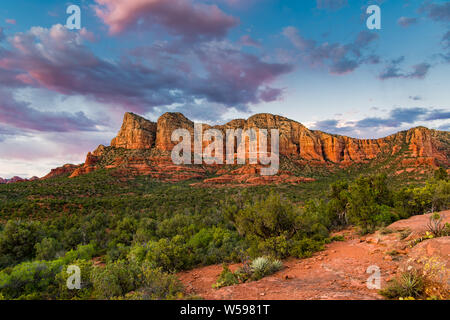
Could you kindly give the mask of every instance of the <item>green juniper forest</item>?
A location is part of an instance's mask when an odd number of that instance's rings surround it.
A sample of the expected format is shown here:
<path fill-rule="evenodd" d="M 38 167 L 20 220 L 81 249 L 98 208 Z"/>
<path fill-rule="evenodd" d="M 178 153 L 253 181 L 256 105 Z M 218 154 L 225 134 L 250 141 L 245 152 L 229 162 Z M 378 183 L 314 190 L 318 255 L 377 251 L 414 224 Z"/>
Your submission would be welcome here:
<path fill-rule="evenodd" d="M 386 174 L 369 174 L 354 176 L 347 169 L 328 176 L 323 176 L 315 182 L 296 185 L 274 185 L 239 188 L 190 187 L 191 182 L 163 183 L 146 176 L 118 179 L 113 170 L 100 170 L 71 179 L 64 176 L 46 180 L 0 185 L 0 298 L 5 299 L 187 299 L 182 286 L 175 275 L 176 272 L 206 265 L 254 260 L 255 265 L 264 263 L 257 258 L 283 259 L 289 257 L 305 258 L 322 249 L 327 242 L 340 240 L 331 237 L 330 232 L 351 226 L 357 227 L 361 234 L 368 233 L 398 220 L 427 212 L 444 210 L 450 208 L 450 183 L 446 170 L 440 168 L 426 180 L 404 184 L 398 179 L 389 179 Z M 66 285 L 68 265 L 78 265 L 81 270 L 81 290 L 69 290 Z M 218 286 L 227 285 L 226 269 L 222 281 Z M 237 283 L 231 272 L 228 282 Z M 265 271 L 261 271 L 253 280 L 263 277 Z"/>

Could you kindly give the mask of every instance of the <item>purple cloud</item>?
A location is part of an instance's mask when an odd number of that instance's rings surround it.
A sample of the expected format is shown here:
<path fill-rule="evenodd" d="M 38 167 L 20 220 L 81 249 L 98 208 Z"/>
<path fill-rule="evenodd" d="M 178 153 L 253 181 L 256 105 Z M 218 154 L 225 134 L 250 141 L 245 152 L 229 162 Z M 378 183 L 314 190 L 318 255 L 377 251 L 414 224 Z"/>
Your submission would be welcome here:
<path fill-rule="evenodd" d="M 274 88 L 266 87 L 265 89 L 261 90 L 260 95 L 260 99 L 265 102 L 270 102 L 278 100 L 282 95 L 283 93 L 283 89 Z"/>
<path fill-rule="evenodd" d="M 40 131 L 51 132 L 91 131 L 96 131 L 96 123 L 90 119 L 82 112 L 77 112 L 73 114 L 67 112 L 45 111 L 41 111 L 31 108 L 28 103 L 16 101 L 9 91 L 2 90 L 0 93 L 0 123 L 18 128 Z"/>
<path fill-rule="evenodd" d="M 436 109 L 438 110 L 433 110 L 428 113 L 425 120 L 431 120 L 429 121 L 436 120 L 445 120 L 450 119 L 450 111 L 442 109 Z"/>
<path fill-rule="evenodd" d="M 370 54 L 366 54 L 366 51 L 372 42 L 378 39 L 378 34 L 367 31 L 360 32 L 354 41 L 348 44 L 334 43 L 330 43 L 326 42 L 319 44 L 315 41 L 304 38 L 295 27 L 288 27 L 283 30 L 283 33 L 300 52 L 303 58 L 311 65 L 328 65 L 330 73 L 337 74 L 345 74 L 353 71 L 363 64 L 368 63 L 378 63 L 379 59 L 376 55 Z"/>
<path fill-rule="evenodd" d="M 333 119 L 317 121 L 312 128 L 313 129 L 332 133 L 345 134 L 350 134 L 353 136 L 360 136 L 364 132 L 372 136 L 375 131 L 377 130 L 384 133 L 389 131 L 389 129 L 393 129 L 397 130 L 403 126 L 406 125 L 410 126 L 419 121 L 423 121 L 446 120 L 450 119 L 450 112 L 444 109 L 420 108 L 394 108 L 384 117 L 369 117 L 356 121 L 340 121 Z M 443 130 L 445 125 L 438 128 L 438 129 Z"/>
<path fill-rule="evenodd" d="M 412 25 L 417 23 L 418 21 L 418 19 L 417 18 L 401 17 L 400 17 L 397 22 L 400 26 L 404 27 L 408 27 Z"/>
<path fill-rule="evenodd" d="M 240 42 L 242 45 L 255 47 L 259 48 L 261 47 L 261 43 L 259 41 L 252 39 L 249 35 L 245 35 L 240 38 Z"/>
<path fill-rule="evenodd" d="M 56 25 L 49 29 L 36 27 L 25 33 L 18 33 L 9 40 L 11 49 L 0 51 L 0 84 L 5 87 L 13 88 L 28 87 L 43 88 L 66 95 L 81 95 L 103 103 L 140 113 L 146 113 L 157 107 L 173 105 L 193 105 L 194 100 L 203 99 L 208 102 L 247 110 L 247 105 L 280 98 L 281 90 L 266 91 L 269 84 L 280 76 L 293 70 L 292 65 L 266 62 L 256 56 L 244 53 L 227 42 L 217 42 L 201 43 L 192 48 L 175 44 L 159 44 L 134 50 L 128 57 L 118 61 L 104 60 L 93 54 L 84 44 L 87 32 L 72 32 L 60 25 Z"/>
<path fill-rule="evenodd" d="M 396 78 L 415 79 L 423 79 L 427 75 L 429 70 L 432 66 L 427 62 L 417 64 L 412 66 L 412 71 L 408 72 L 404 72 L 400 67 L 400 65 L 405 59 L 403 56 L 397 59 L 391 60 L 379 76 L 380 79 L 383 80 Z"/>
<path fill-rule="evenodd" d="M 450 2 L 439 3 L 429 2 L 431 1 L 426 1 L 419 9 L 419 13 L 425 13 L 428 17 L 429 18 L 435 21 L 442 22 L 450 22 Z"/>
<path fill-rule="evenodd" d="M 231 27 L 235 26 L 238 22 L 237 19 L 226 14 L 215 5 L 209 5 L 201 3 L 196 3 L 186 0 L 173 0 L 169 1 L 163 0 L 95 0 L 96 4 L 95 11 L 98 17 L 102 19 L 104 23 L 108 25 L 111 34 L 117 34 L 135 28 L 139 25 L 150 27 L 157 25 L 161 26 L 171 34 L 191 40 L 207 39 L 206 40 L 223 38 Z"/>

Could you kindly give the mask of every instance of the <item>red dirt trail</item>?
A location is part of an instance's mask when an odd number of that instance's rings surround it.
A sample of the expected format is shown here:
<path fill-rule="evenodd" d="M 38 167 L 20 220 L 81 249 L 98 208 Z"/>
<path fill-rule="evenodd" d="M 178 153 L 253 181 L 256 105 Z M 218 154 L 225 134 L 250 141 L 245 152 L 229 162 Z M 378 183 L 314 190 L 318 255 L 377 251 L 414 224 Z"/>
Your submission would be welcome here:
<path fill-rule="evenodd" d="M 361 237 L 356 234 L 355 230 L 351 229 L 336 233 L 345 236 L 345 241 L 328 244 L 324 251 L 315 253 L 311 258 L 303 259 L 296 259 L 292 258 L 284 261 L 284 269 L 271 276 L 266 277 L 260 280 L 217 289 L 212 288 L 222 270 L 222 265 L 213 265 L 179 273 L 178 276 L 186 288 L 186 293 L 198 296 L 204 299 L 221 300 L 225 299 L 236 300 L 308 300 L 312 299 L 325 300 L 351 300 L 382 299 L 375 289 L 368 289 L 366 281 L 372 275 L 366 272 L 368 267 L 374 265 L 379 267 L 381 272 L 381 284 L 383 288 L 386 282 L 395 276 L 401 263 L 407 260 L 411 249 L 408 244 L 411 238 L 417 237 L 424 233 L 430 215 L 427 214 L 396 222 L 388 228 L 395 232 L 383 235 L 378 232 L 371 235 Z M 413 233 L 405 239 L 400 240 L 400 230 L 410 229 Z M 450 210 L 440 213 L 445 222 L 450 222 Z M 450 248 L 449 239 L 445 239 L 445 249 L 440 251 L 448 252 Z M 231 265 L 231 270 L 236 270 L 240 265 Z M 444 259 L 448 263 L 449 256 L 446 252 Z M 397 251 L 395 255 L 387 254 L 393 250 Z"/>

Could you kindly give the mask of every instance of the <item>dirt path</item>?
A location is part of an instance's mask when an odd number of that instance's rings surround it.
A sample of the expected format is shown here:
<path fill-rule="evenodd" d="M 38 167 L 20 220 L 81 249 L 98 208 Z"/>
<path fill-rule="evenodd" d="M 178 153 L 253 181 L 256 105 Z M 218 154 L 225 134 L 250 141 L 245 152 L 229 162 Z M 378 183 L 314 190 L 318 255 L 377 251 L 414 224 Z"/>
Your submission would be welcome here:
<path fill-rule="evenodd" d="M 278 273 L 255 282 L 246 283 L 222 288 L 217 290 L 212 288 L 222 269 L 222 265 L 214 265 L 179 273 L 178 276 L 185 286 L 187 293 L 196 295 L 205 299 L 266 300 L 293 300 L 324 299 L 328 300 L 339 299 L 382 299 L 375 289 L 367 289 L 367 279 L 372 275 L 366 272 L 368 267 L 374 265 L 380 267 L 382 288 L 396 273 L 401 262 L 406 260 L 409 251 L 408 238 L 400 240 L 400 231 L 409 228 L 414 235 L 419 235 L 428 221 L 429 214 L 398 222 L 392 226 L 393 233 L 383 235 L 378 232 L 365 237 L 359 237 L 354 230 L 347 230 L 340 233 L 345 236 L 345 241 L 330 243 L 324 251 L 316 253 L 313 257 L 306 259 L 287 259 L 284 263 L 285 268 Z M 446 221 L 450 221 L 450 211 L 442 213 Z M 230 269 L 235 270 L 240 265 L 233 265 Z M 395 255 L 391 254 L 395 249 Z"/>

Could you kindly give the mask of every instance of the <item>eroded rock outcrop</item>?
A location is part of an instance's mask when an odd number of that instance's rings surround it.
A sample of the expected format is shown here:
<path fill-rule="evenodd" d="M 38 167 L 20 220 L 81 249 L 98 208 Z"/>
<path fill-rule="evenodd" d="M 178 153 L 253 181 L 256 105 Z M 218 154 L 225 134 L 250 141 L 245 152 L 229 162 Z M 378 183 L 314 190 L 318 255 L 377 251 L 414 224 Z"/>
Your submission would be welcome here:
<path fill-rule="evenodd" d="M 48 179 L 65 175 L 70 175 L 78 168 L 82 166 L 83 165 L 66 164 L 64 165 L 51 170 L 52 171 L 45 176 L 41 179 Z"/>
<path fill-rule="evenodd" d="M 227 129 L 267 129 L 270 136 L 270 129 L 279 129 L 280 141 L 279 150 L 281 155 L 299 166 L 320 167 L 327 169 L 333 166 L 344 167 L 359 163 L 371 163 L 374 159 L 396 157 L 396 165 L 388 164 L 383 167 L 394 172 L 426 172 L 413 168 L 424 167 L 449 166 L 450 148 L 450 133 L 419 127 L 397 133 L 381 139 L 357 139 L 308 129 L 300 123 L 281 116 L 269 114 L 258 114 L 246 119 L 235 119 L 223 125 L 203 125 L 202 131 L 212 128 L 220 130 L 225 138 Z M 101 168 L 122 170 L 125 174 L 142 175 L 150 175 L 165 181 L 177 181 L 195 178 L 204 178 L 206 184 L 233 183 L 242 184 L 301 183 L 309 180 L 280 170 L 277 177 L 269 178 L 260 177 L 257 171 L 260 167 L 247 165 L 240 169 L 231 171 L 221 165 L 174 166 L 170 158 L 170 152 L 177 143 L 172 141 L 172 132 L 177 129 L 187 129 L 191 135 L 192 149 L 194 145 L 194 123 L 180 113 L 164 113 L 156 123 L 152 122 L 132 113 L 126 113 L 119 133 L 111 142 L 111 147 L 100 146 L 86 157 L 85 163 L 80 166 L 69 165 L 52 170 L 45 178 L 68 173 L 74 177 L 94 171 Z M 202 146 L 206 146 L 209 142 L 203 141 Z M 216 175 L 206 179 L 206 175 Z M 268 148 L 271 148 L 269 135 Z M 226 144 L 224 140 L 224 152 Z"/>
<path fill-rule="evenodd" d="M 132 113 L 125 113 L 122 126 L 118 134 L 111 142 L 111 147 L 130 149 L 149 149 L 155 146 L 156 135 L 157 127 L 156 123 L 150 121 Z"/>

